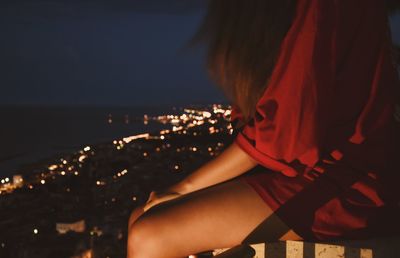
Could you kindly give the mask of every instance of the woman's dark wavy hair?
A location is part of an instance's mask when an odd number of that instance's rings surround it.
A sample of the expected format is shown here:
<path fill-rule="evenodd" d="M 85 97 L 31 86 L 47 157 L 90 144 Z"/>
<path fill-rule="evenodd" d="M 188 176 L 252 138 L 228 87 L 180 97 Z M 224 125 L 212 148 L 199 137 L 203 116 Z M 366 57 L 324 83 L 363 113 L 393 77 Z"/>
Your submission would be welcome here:
<path fill-rule="evenodd" d="M 297 0 L 209 0 L 207 12 L 202 24 L 187 46 L 191 46 L 201 42 L 206 42 L 208 47 L 207 62 L 207 68 L 210 76 L 223 91 L 232 103 L 238 106 L 246 122 L 254 116 L 256 104 L 263 93 L 274 68 L 281 44 L 291 25 L 295 14 Z M 399 0 L 386 0 L 388 8 L 391 12 L 400 7 Z"/>
<path fill-rule="evenodd" d="M 290 26 L 295 13 L 296 0 L 209 0 L 208 9 L 202 24 L 188 45 L 206 41 L 208 47 L 207 68 L 210 76 L 223 91 L 230 101 L 238 106 L 246 122 L 252 117 L 255 111 L 255 106 L 265 87 L 274 67 L 280 45 Z"/>

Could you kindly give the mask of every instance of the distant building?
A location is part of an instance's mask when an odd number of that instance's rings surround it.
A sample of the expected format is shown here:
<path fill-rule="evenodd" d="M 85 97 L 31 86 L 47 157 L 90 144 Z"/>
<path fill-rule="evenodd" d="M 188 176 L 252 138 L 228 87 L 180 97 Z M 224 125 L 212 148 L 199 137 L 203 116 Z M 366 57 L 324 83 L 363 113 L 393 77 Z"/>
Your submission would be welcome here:
<path fill-rule="evenodd" d="M 22 175 L 14 175 L 13 178 L 13 183 L 14 187 L 22 187 L 23 185 L 23 179 Z"/>
<path fill-rule="evenodd" d="M 86 228 L 85 220 L 79 220 L 79 221 L 71 223 L 56 223 L 56 229 L 59 234 L 65 234 L 70 231 L 71 231 L 79 233 L 85 232 Z"/>

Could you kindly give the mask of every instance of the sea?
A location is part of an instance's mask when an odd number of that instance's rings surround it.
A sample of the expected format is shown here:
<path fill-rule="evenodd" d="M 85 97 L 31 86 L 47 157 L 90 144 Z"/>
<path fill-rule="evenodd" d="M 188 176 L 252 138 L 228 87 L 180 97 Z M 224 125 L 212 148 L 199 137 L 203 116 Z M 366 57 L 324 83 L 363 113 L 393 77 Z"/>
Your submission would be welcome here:
<path fill-rule="evenodd" d="M 0 178 L 17 174 L 19 170 L 42 159 L 73 152 L 87 145 L 109 142 L 128 136 L 170 128 L 170 124 L 164 124 L 150 120 L 146 125 L 143 121 L 143 115 L 154 116 L 179 113 L 182 107 L 169 106 L 147 107 L 50 107 L 28 106 L 1 106 L 0 111 Z"/>

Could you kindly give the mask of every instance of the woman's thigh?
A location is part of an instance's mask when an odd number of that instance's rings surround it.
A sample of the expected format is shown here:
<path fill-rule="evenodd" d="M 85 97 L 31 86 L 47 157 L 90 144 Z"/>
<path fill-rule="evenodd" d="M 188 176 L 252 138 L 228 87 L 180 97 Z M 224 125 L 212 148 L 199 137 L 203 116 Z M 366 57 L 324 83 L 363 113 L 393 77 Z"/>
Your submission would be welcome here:
<path fill-rule="evenodd" d="M 152 241 L 154 247 L 159 245 L 153 243 L 163 243 L 160 251 L 166 257 L 177 257 L 218 248 L 232 247 L 250 239 L 254 242 L 260 242 L 266 239 L 271 240 L 271 235 L 276 236 L 275 229 L 266 227 L 272 223 L 264 223 L 269 220 L 277 221 L 272 211 L 253 188 L 239 179 L 235 179 L 217 185 L 184 195 L 172 200 L 154 206 L 136 220 L 130 227 L 130 234 L 141 234 L 146 236 L 142 241 Z"/>

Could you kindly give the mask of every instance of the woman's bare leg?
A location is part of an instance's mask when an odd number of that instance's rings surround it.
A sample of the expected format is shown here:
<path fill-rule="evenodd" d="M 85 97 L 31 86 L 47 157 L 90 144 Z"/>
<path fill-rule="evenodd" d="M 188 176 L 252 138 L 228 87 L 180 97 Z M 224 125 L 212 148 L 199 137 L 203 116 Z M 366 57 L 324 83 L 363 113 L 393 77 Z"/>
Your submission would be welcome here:
<path fill-rule="evenodd" d="M 178 198 L 156 205 L 143 214 L 141 206 L 133 212 L 129 224 L 128 244 L 127 246 L 128 258 L 170 258 L 185 257 L 189 255 L 212 249 L 231 247 L 241 244 L 252 232 L 258 226 L 268 218 L 274 216 L 271 210 L 251 186 L 237 179 L 184 195 Z M 285 240 L 292 239 L 302 239 L 292 231 L 284 236 Z M 260 242 L 271 237 L 268 232 L 261 231 L 263 235 L 258 234 L 255 238 L 260 238 Z"/>

